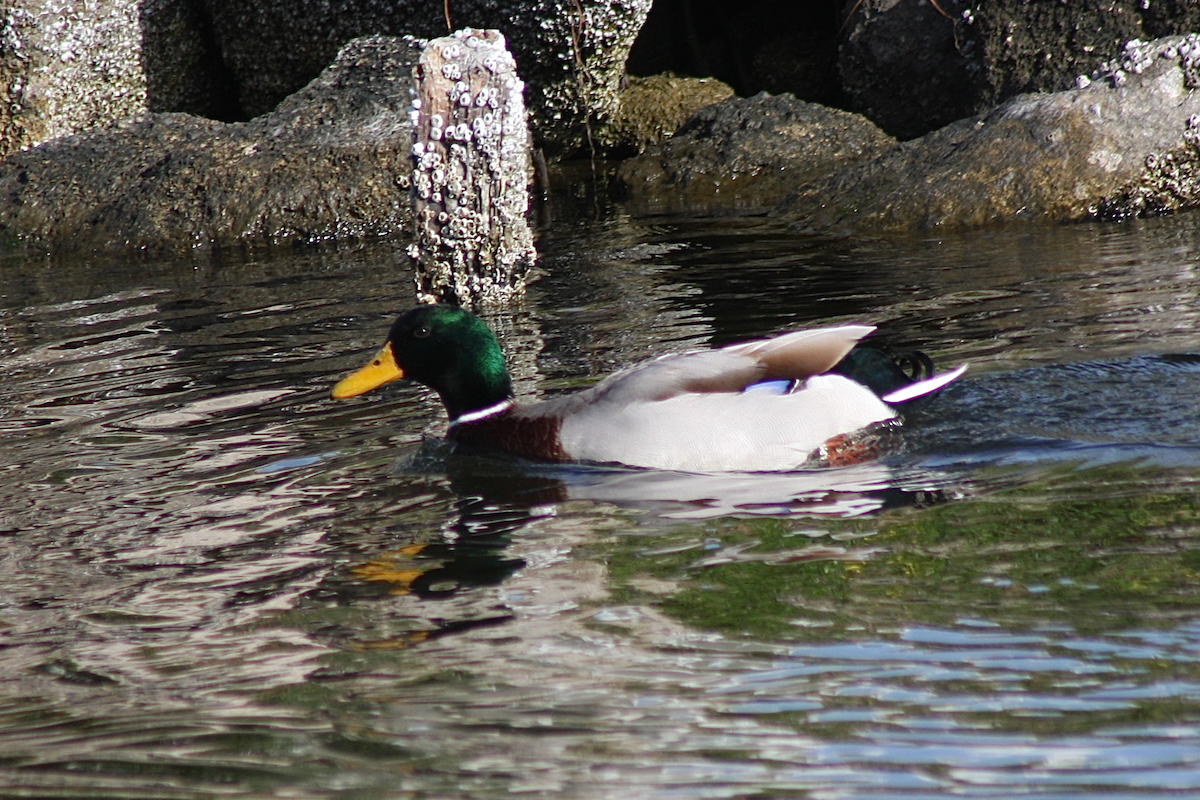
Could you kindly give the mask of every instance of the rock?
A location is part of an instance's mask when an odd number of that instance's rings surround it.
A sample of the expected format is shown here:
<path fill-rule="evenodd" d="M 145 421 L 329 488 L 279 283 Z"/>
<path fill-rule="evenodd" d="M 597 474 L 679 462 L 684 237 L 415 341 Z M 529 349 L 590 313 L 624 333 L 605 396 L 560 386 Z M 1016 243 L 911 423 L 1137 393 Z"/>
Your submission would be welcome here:
<path fill-rule="evenodd" d="M 70 0 L 13 0 L 0 9 L 0 123 L 0 158 L 25 146 L 103 125 L 120 117 L 146 111 L 147 88 L 140 58 L 141 31 L 138 4 L 125 0 L 101 0 L 84 4 Z"/>
<path fill-rule="evenodd" d="M 261 0 L 203 0 L 224 60 L 240 89 L 240 102 L 247 118 L 267 112 L 284 97 L 297 90 L 328 64 L 340 45 L 352 38 L 374 33 L 435 38 L 464 27 L 500 30 L 528 87 L 527 102 L 540 142 L 556 151 L 583 147 L 587 119 L 605 115 L 614 107 L 628 52 L 648 12 L 652 0 L 455 0 L 449 4 L 449 26 L 443 3 L 424 0 L 396 0 L 392 2 Z"/>
<path fill-rule="evenodd" d="M 245 120 L 249 118 L 240 102 L 237 78 L 223 61 L 221 49 L 203 3 L 192 0 L 137 0 L 141 25 L 140 54 L 141 69 L 146 81 L 146 112 L 183 112 L 228 122 Z M 332 54 L 322 68 L 334 58 Z"/>
<path fill-rule="evenodd" d="M 836 62 L 843 10 L 840 2 L 796 2 L 792 0 L 745 0 L 736 4 L 687 0 L 655 0 L 625 65 L 631 74 L 645 76 L 668 72 L 697 77 L 713 77 L 733 87 L 738 96 L 748 97 L 763 91 L 773 94 L 789 93 L 806 101 L 835 105 L 839 91 Z"/>
<path fill-rule="evenodd" d="M 643 152 L 650 146 L 662 142 L 670 136 L 700 108 L 730 98 L 734 93 L 731 87 L 715 79 L 679 77 L 669 73 L 644 78 L 630 77 L 628 86 L 619 93 L 615 110 L 605 122 L 597 128 L 594 135 L 595 143 L 606 150 L 629 154 Z"/>
<path fill-rule="evenodd" d="M 842 105 L 841 83 L 837 72 L 838 50 L 837 37 L 822 29 L 804 29 L 768 37 L 754 54 L 749 71 L 753 84 L 769 94 L 789 93 L 803 100 L 820 104 L 838 106 Z"/>
<path fill-rule="evenodd" d="M 387 234 L 412 229 L 408 185 L 411 126 L 409 115 L 411 76 L 420 49 L 410 41 L 387 37 L 370 37 L 349 43 L 329 68 L 273 111 L 246 123 L 222 123 L 184 114 L 144 114 L 94 132 L 59 138 L 0 162 L 0 240 L 68 250 L 174 249 L 211 244 L 224 245 L 258 239 L 278 241 Z"/>
<path fill-rule="evenodd" d="M 1069 3 L 1031 3 L 1026 0 L 994 0 L 985 7 L 969 12 L 970 23 L 959 34 L 977 42 L 975 53 L 978 114 L 1022 93 L 1063 91 L 1074 87 L 1077 75 L 1089 74 L 1130 40 L 1145 36 L 1140 15 L 1153 3 L 1137 0 L 1086 0 Z M 1185 34 L 1188 29 L 1176 29 L 1169 33 Z"/>
<path fill-rule="evenodd" d="M 963 4 L 950 0 L 943 0 L 936 6 L 925 0 L 866 0 L 846 6 L 848 15 L 838 56 L 838 67 L 847 108 L 862 114 L 888 133 L 903 140 L 914 137 L 980 111 L 977 76 L 970 69 L 975 51 L 973 40 L 962 40 L 964 21 L 946 14 L 957 14 Z"/>
<path fill-rule="evenodd" d="M 82 3 L 65 0 L 12 0 L 0 10 L 0 91 L 6 94 L 0 109 L 0 157 L 59 136 L 88 131 L 142 112 L 182 111 L 229 121 L 243 121 L 269 112 L 316 77 L 350 39 L 374 34 L 405 35 L 432 38 L 448 33 L 444 3 L 413 0 L 368 3 L 357 0 L 104 0 Z M 530 89 L 528 100 L 542 143 L 555 152 L 583 148 L 587 121 L 607 115 L 614 109 L 628 52 L 648 12 L 652 0 L 457 0 L 450 4 L 451 25 L 501 30 Z"/>
<path fill-rule="evenodd" d="M 1170 0 L 1174 9 L 1164 13 L 1157 0 L 1083 0 L 1069 3 L 992 0 L 982 3 L 959 0 L 867 0 L 847 4 L 849 17 L 840 46 L 839 67 L 848 108 L 863 114 L 902 140 L 918 137 L 956 120 L 979 114 L 1021 93 L 1061 91 L 1072 87 L 1076 75 L 1089 73 L 1127 41 L 1139 37 L 1182 34 L 1194 29 L 1198 12 L 1185 8 L 1184 0 Z"/>
<path fill-rule="evenodd" d="M 747 99 L 735 98 L 701 109 L 668 140 L 623 163 L 617 175 L 618 188 L 627 196 L 631 210 L 644 213 L 727 210 L 749 211 L 770 208 L 808 182 L 827 176 L 851 164 L 874 158 L 896 142 L 859 115 L 799 101 L 790 95 L 760 95 Z"/>
<path fill-rule="evenodd" d="M 820 231 L 870 231 L 969 226 L 1019 219 L 1078 220 L 1102 214 L 1114 216 L 1167 206 L 1178 209 L 1200 203 L 1200 189 L 1182 166 L 1197 157 L 1192 141 L 1200 120 L 1200 36 L 1163 38 L 1151 44 L 1129 43 L 1120 59 L 1105 64 L 1084 87 L 1056 93 L 1021 95 L 983 116 L 956 122 L 921 138 L 897 145 L 874 161 L 858 164 L 811 185 L 796 184 L 796 191 L 777 212 L 805 228 Z"/>
<path fill-rule="evenodd" d="M 1190 0 L 1154 0 L 1154 2 L 1142 2 L 1138 4 L 1145 33 L 1151 39 L 1200 31 L 1200 5 Z"/>

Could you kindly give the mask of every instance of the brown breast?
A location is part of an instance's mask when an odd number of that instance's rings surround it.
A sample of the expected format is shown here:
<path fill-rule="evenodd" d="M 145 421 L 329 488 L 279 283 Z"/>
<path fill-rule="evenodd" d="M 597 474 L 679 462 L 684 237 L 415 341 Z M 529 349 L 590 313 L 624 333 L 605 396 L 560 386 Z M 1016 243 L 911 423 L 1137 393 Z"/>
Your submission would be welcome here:
<path fill-rule="evenodd" d="M 509 409 L 500 414 L 480 420 L 453 425 L 448 433 L 449 438 L 466 446 L 500 450 L 526 459 L 559 462 L 572 460 L 562 447 L 560 437 L 561 419 L 557 416 L 527 416 L 514 409 Z"/>

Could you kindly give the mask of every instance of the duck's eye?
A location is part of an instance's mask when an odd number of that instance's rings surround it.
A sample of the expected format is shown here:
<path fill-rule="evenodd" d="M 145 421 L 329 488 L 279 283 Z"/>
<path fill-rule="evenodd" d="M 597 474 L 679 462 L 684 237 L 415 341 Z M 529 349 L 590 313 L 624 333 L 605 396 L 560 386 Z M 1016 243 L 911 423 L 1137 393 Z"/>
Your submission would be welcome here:
<path fill-rule="evenodd" d="M 431 330 L 425 326 L 417 327 L 413 332 L 414 337 L 419 338 L 428 338 L 431 334 Z"/>

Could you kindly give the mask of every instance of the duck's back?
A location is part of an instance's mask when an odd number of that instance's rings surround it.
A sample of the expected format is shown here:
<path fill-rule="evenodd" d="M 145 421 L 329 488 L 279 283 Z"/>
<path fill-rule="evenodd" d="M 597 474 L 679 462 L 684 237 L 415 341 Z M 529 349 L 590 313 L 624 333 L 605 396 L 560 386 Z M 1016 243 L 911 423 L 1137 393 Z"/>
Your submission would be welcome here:
<path fill-rule="evenodd" d="M 782 471 L 804 466 L 822 445 L 878 422 L 895 419 L 895 412 L 870 389 L 850 377 L 830 372 L 871 328 L 862 325 L 797 332 L 709 351 L 666 356 L 612 375 L 586 391 L 533 405 L 506 405 L 503 411 L 451 426 L 455 436 L 464 443 L 500 449 L 530 458 L 557 461 L 592 461 L 680 471 Z"/>

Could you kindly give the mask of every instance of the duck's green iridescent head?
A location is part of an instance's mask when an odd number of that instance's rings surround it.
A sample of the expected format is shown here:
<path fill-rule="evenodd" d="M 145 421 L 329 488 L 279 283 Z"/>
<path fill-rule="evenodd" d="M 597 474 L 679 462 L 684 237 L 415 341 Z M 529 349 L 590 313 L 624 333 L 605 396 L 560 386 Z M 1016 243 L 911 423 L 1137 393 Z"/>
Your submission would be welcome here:
<path fill-rule="evenodd" d="M 475 315 L 456 306 L 444 305 L 425 305 L 411 310 L 399 317 L 393 325 L 383 348 L 370 363 L 341 381 L 333 389 L 333 398 L 353 397 L 367 392 L 396 379 L 405 378 L 423 383 L 438 392 L 452 421 L 465 413 L 489 407 L 512 396 L 511 381 L 500 346 L 491 330 Z"/>

